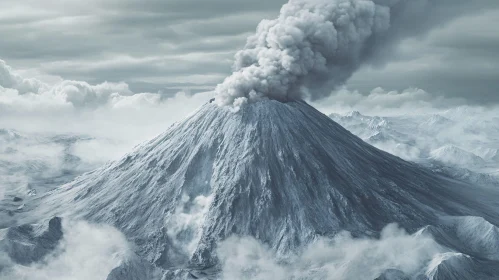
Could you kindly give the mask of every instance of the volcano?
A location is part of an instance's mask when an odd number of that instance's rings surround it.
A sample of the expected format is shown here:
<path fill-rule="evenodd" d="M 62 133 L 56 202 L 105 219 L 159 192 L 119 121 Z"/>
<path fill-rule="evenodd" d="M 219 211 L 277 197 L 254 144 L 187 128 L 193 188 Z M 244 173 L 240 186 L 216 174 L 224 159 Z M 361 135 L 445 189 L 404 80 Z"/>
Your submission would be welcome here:
<path fill-rule="evenodd" d="M 200 278 L 211 269 L 216 271 L 219 262 L 216 253 L 217 244 L 233 235 L 250 236 L 267 245 L 277 258 L 283 258 L 320 237 L 332 237 L 342 231 L 349 231 L 353 236 L 377 238 L 387 224 L 396 223 L 411 233 L 425 227 L 438 227 L 445 216 L 477 216 L 494 228 L 499 222 L 497 213 L 498 191 L 484 189 L 442 176 L 370 146 L 303 101 L 283 102 L 267 100 L 244 105 L 237 113 L 230 108 L 208 103 L 182 121 L 171 126 L 163 134 L 140 146 L 119 160 L 87 174 L 27 204 L 25 210 L 40 219 L 57 216 L 67 219 L 84 219 L 92 222 L 110 224 L 121 230 L 134 246 L 135 258 L 115 269 L 107 279 L 151 279 L 153 271 L 162 271 L 164 279 L 174 279 L 174 274 Z"/>

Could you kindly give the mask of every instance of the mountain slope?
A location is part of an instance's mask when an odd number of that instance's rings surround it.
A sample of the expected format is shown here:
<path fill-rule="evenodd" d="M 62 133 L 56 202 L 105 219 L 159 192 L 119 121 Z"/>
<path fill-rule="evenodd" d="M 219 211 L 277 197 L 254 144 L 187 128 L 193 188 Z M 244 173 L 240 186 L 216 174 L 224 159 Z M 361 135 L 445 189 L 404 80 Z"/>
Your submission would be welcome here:
<path fill-rule="evenodd" d="M 365 235 L 376 236 L 386 224 L 396 222 L 412 232 L 422 226 L 437 223 L 438 217 L 444 215 L 471 215 L 484 217 L 494 224 L 499 224 L 499 219 L 491 205 L 497 204 L 497 192 L 483 193 L 460 182 L 442 177 L 370 146 L 304 102 L 281 103 L 276 101 L 265 101 L 247 105 L 235 114 L 227 108 L 208 103 L 183 121 L 174 125 L 157 138 L 140 146 L 120 160 L 78 178 L 74 181 L 30 203 L 24 211 L 35 210 L 39 218 L 57 215 L 111 224 L 120 229 L 136 246 L 136 254 L 161 268 L 174 270 L 192 267 L 204 268 L 216 264 L 215 247 L 217 243 L 233 234 L 254 237 L 268 245 L 279 256 L 283 256 L 320 236 L 331 236 L 345 229 L 357 236 Z"/>

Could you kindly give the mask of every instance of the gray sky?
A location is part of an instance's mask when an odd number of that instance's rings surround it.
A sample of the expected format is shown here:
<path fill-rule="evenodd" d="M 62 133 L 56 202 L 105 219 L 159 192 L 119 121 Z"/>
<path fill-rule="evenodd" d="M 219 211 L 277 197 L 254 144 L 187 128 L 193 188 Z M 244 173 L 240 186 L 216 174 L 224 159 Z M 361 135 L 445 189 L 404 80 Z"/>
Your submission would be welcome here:
<path fill-rule="evenodd" d="M 82 80 L 91 83 L 126 81 L 134 92 L 158 92 L 174 93 L 181 89 L 190 89 L 194 92 L 211 89 L 231 72 L 232 57 L 237 50 L 243 47 L 247 36 L 252 33 L 263 18 L 275 18 L 285 0 L 256 0 L 252 1 L 230 0 L 151 0 L 147 1 L 137 0 L 1 0 L 0 8 L 0 58 L 25 75 L 33 75 L 47 79 L 49 75 L 60 76 L 65 79 Z M 447 97 L 464 97 L 471 103 L 482 103 L 499 102 L 499 1 L 478 0 L 469 2 L 466 7 L 469 12 L 433 29 L 428 35 L 404 40 L 396 49 L 392 50 L 373 66 L 365 66 L 352 77 L 348 85 L 350 89 L 367 93 L 378 86 L 391 90 L 402 90 L 409 87 L 421 88 L 432 94 L 443 95 Z"/>

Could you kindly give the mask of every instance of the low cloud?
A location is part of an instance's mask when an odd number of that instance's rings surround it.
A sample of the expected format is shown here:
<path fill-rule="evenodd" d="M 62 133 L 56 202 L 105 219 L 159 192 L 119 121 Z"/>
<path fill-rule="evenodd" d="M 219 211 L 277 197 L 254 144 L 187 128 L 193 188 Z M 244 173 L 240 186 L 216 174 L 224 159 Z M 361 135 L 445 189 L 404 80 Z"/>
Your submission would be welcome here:
<path fill-rule="evenodd" d="M 0 127 L 6 127 L 21 130 L 25 128 L 30 131 L 35 130 L 45 132 L 49 131 L 68 132 L 90 132 L 101 131 L 101 127 L 110 125 L 104 129 L 113 129 L 113 124 L 118 128 L 117 122 L 121 121 L 123 125 L 128 125 L 127 129 L 132 130 L 138 126 L 147 127 L 152 123 L 162 122 L 164 125 L 163 129 L 173 122 L 184 116 L 203 104 L 209 101 L 213 94 L 209 92 L 195 94 L 191 94 L 187 91 L 181 91 L 172 95 L 166 95 L 160 92 L 153 93 L 149 92 L 141 93 L 130 90 L 129 85 L 123 82 L 117 83 L 106 82 L 94 85 L 81 81 L 61 80 L 52 85 L 35 80 L 41 86 L 34 90 L 23 92 L 19 91 L 17 84 L 4 82 L 0 85 Z M 13 77 L 17 81 L 26 80 L 4 62 L 0 60 L 0 65 L 4 65 L 4 77 Z M 136 130 L 129 133 L 136 134 Z M 43 126 L 41 122 L 47 122 Z M 29 125 L 33 122 L 37 125 Z M 161 130 L 154 133 L 161 133 Z"/>
<path fill-rule="evenodd" d="M 129 89 L 127 84 L 123 83 L 109 83 L 107 82 L 93 86 L 85 82 L 71 81 L 64 81 L 51 88 L 48 93 L 61 98 L 65 101 L 72 104 L 76 108 L 95 108 L 106 104 L 113 101 L 116 98 L 122 98 L 133 94 Z"/>
<path fill-rule="evenodd" d="M 105 279 L 112 270 L 126 260 L 131 251 L 124 235 L 117 230 L 107 225 L 95 225 L 82 221 L 78 222 L 63 222 L 63 238 L 61 242 L 54 252 L 45 257 L 43 261 L 28 266 L 24 266 L 13 264 L 5 255 L 0 257 L 7 266 L 0 270 L 0 279 L 4 280 L 13 279 L 48 280 L 72 280 Z"/>
<path fill-rule="evenodd" d="M 223 279 L 249 279 L 256 280 L 273 279 L 277 280 L 296 279 L 333 279 L 337 280 L 348 279 L 373 279 L 379 276 L 386 270 L 395 269 L 411 276 L 415 276 L 423 272 L 426 266 L 433 257 L 447 250 L 435 242 L 431 237 L 419 234 L 410 235 L 393 224 L 388 226 L 382 231 L 380 239 L 354 239 L 347 232 L 341 233 L 332 239 L 320 239 L 310 245 L 299 254 L 286 260 L 278 261 L 272 252 L 265 245 L 252 238 L 242 237 L 232 237 L 225 241 L 219 246 L 218 253 L 223 265 Z"/>

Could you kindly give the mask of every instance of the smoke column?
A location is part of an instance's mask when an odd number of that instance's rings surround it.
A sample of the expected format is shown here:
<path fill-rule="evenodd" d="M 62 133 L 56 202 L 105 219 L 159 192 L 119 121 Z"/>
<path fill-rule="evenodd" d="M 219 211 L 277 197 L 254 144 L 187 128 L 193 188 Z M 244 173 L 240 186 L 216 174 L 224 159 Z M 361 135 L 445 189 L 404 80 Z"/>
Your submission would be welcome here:
<path fill-rule="evenodd" d="M 248 38 L 246 46 L 235 55 L 234 72 L 216 87 L 216 103 L 222 106 L 227 105 L 239 108 L 242 104 L 267 98 L 283 101 L 306 97 L 314 100 L 329 95 L 332 89 L 345 83 L 360 66 L 367 63 L 380 53 L 385 52 L 401 38 L 418 34 L 436 23 L 430 16 L 438 11 L 437 3 L 450 2 L 446 0 L 291 0 L 281 8 L 279 18 L 272 20 L 263 20 L 259 25 L 255 34 Z"/>

